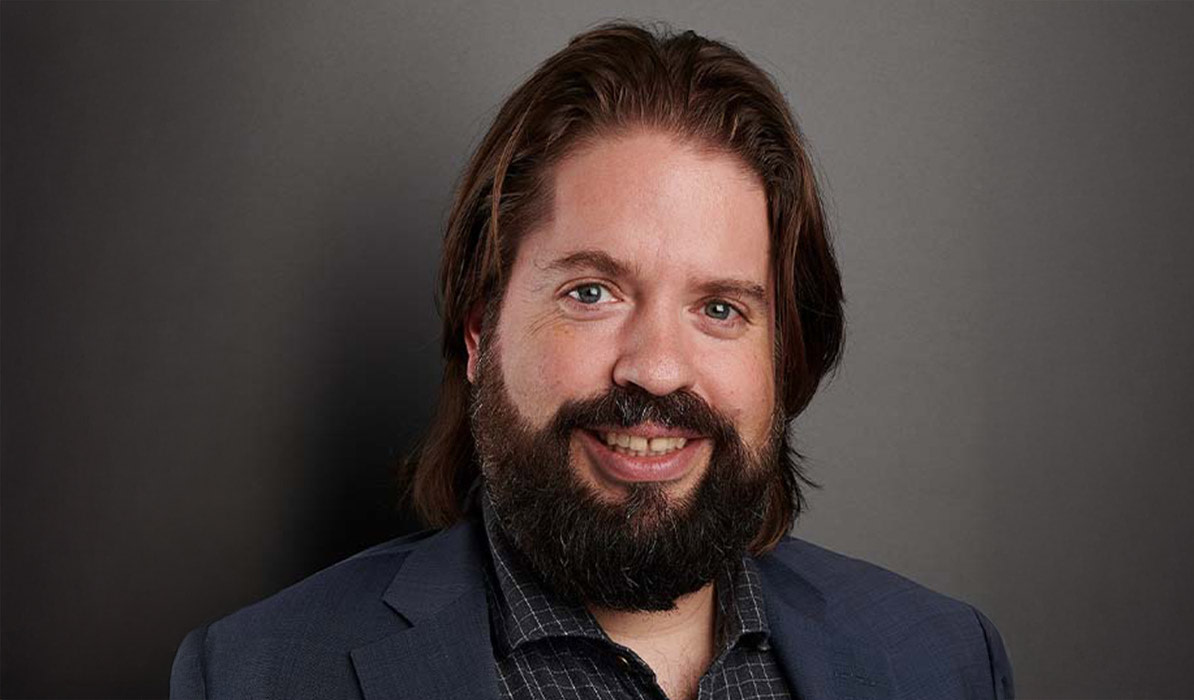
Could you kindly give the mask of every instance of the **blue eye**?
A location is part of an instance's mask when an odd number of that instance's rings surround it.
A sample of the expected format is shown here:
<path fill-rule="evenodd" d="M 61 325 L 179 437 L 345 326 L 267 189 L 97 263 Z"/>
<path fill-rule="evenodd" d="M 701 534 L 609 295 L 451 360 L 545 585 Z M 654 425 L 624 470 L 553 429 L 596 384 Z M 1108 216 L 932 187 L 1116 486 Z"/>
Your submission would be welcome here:
<path fill-rule="evenodd" d="M 601 300 L 603 291 L 605 291 L 605 286 L 594 283 L 588 283 L 576 287 L 569 291 L 568 295 L 584 304 L 589 305 L 595 304 Z"/>
<path fill-rule="evenodd" d="M 735 313 L 737 313 L 737 309 L 727 302 L 721 301 L 712 301 L 707 303 L 704 307 L 707 315 L 717 320 L 723 321 L 727 320 Z"/>

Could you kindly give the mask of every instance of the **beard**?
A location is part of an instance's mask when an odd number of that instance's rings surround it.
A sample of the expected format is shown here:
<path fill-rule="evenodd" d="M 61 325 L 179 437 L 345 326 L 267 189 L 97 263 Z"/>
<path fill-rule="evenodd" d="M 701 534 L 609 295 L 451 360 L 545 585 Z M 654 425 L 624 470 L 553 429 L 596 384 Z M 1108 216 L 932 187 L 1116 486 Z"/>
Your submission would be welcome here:
<path fill-rule="evenodd" d="M 776 410 L 766 442 L 756 451 L 744 444 L 732 422 L 687 389 L 659 397 L 635 385 L 615 386 L 596 396 L 564 402 L 544 429 L 533 429 L 514 406 L 503 383 L 490 322 L 482 332 L 476 379 L 470 399 L 470 420 L 486 491 L 499 525 L 517 558 L 565 603 L 626 611 L 660 611 L 674 609 L 676 599 L 709 584 L 724 568 L 737 565 L 764 522 L 771 489 L 784 489 L 789 500 L 796 498 L 794 480 L 782 477 L 788 451 L 783 416 Z M 633 427 L 645 422 L 695 431 L 713 443 L 706 472 L 684 497 L 668 494 L 666 482 L 624 483 L 625 495 L 616 501 L 600 495 L 579 476 L 571 460 L 571 441 L 576 430 L 599 426 Z"/>

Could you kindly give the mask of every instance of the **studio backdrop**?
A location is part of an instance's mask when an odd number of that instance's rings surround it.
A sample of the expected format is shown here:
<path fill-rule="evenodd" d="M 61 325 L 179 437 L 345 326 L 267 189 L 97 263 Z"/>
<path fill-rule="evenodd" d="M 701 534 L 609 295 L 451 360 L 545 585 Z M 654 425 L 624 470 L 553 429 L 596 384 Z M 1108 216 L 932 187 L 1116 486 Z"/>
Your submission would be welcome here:
<path fill-rule="evenodd" d="M 571 36 L 611 17 L 660 21 L 731 42 L 771 73 L 788 97 L 811 145 L 825 188 L 847 296 L 848 332 L 844 365 L 791 430 L 818 489 L 796 534 L 882 565 L 983 609 L 1004 634 L 1022 698 L 1192 698 L 1189 664 L 1194 658 L 1194 463 L 1194 197 L 1194 2 L 520 2 L 362 2 L 2 2 L 2 528 L 0 694 L 4 697 L 162 697 L 177 644 L 189 629 L 251 603 L 357 550 L 419 526 L 395 501 L 394 467 L 426 427 L 440 377 L 438 321 L 432 293 L 442 231 L 456 178 L 504 96 Z"/>

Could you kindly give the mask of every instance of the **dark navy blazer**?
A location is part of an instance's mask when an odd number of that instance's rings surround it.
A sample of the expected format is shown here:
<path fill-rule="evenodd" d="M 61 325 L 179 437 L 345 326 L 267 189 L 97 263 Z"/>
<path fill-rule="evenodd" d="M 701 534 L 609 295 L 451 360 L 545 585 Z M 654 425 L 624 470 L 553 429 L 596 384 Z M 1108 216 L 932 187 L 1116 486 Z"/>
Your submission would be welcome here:
<path fill-rule="evenodd" d="M 483 569 L 487 553 L 479 521 L 471 520 L 439 532 L 420 533 L 368 549 L 228 617 L 193 630 L 181 643 L 172 669 L 171 698 L 322 698 L 498 700 Z M 971 606 L 936 593 L 881 568 L 831 552 L 796 538 L 788 538 L 772 552 L 758 559 L 773 646 L 796 696 L 802 700 L 953 700 L 1013 698 L 1011 670 L 1001 639 L 993 624 Z"/>

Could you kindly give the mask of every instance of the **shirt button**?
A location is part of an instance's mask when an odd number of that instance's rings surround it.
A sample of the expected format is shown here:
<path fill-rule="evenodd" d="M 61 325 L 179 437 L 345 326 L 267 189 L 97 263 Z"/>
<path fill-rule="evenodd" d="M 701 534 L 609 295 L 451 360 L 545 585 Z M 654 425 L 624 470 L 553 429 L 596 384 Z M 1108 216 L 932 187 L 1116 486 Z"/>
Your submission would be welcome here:
<path fill-rule="evenodd" d="M 768 641 L 764 639 L 765 640 L 760 640 L 756 648 L 761 651 L 769 651 L 771 647 Z"/>
<path fill-rule="evenodd" d="M 626 656 L 622 655 L 618 655 L 618 661 L 621 666 L 625 669 L 629 669 L 630 665 L 630 661 Z"/>

